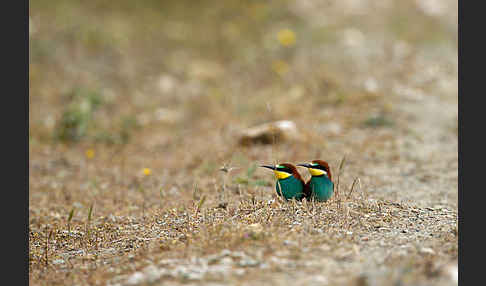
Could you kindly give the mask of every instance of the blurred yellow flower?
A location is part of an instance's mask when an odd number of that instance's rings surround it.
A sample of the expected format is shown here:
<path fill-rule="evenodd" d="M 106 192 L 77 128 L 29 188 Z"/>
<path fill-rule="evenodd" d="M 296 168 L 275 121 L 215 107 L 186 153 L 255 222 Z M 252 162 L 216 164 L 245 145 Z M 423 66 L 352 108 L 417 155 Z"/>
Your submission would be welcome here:
<path fill-rule="evenodd" d="M 151 169 L 147 168 L 144 168 L 143 170 L 143 174 L 147 176 L 149 176 L 151 173 Z"/>
<path fill-rule="evenodd" d="M 283 29 L 278 32 L 277 37 L 281 45 L 286 46 L 290 46 L 296 43 L 296 36 L 294 32 L 292 30 L 288 29 Z"/>
<path fill-rule="evenodd" d="M 94 157 L 95 155 L 95 151 L 93 149 L 89 149 L 85 151 L 85 154 L 88 159 L 90 159 Z"/>
<path fill-rule="evenodd" d="M 285 61 L 281 60 L 277 60 L 272 63 L 272 68 L 274 72 L 281 76 L 285 75 L 289 70 L 289 66 Z"/>

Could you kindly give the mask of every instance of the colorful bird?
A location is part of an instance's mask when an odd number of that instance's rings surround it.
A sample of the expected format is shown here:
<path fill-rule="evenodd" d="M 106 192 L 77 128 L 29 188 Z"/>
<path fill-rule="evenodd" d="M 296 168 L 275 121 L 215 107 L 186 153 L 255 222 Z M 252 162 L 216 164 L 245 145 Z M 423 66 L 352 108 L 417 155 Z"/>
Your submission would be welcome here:
<path fill-rule="evenodd" d="M 274 166 L 270 165 L 265 165 L 259 166 L 273 170 L 277 180 L 276 187 L 277 194 L 284 197 L 287 200 L 293 199 L 300 200 L 305 197 L 305 183 L 301 176 L 298 172 L 296 167 L 292 164 L 288 163 L 282 163 Z"/>
<path fill-rule="evenodd" d="M 302 166 L 307 168 L 311 176 L 310 180 L 306 184 L 307 192 L 309 195 L 308 199 L 313 199 L 317 201 L 322 202 L 326 201 L 332 196 L 334 189 L 334 185 L 329 165 L 326 161 L 320 160 L 313 160 L 311 163 L 297 164 L 297 166 Z"/>

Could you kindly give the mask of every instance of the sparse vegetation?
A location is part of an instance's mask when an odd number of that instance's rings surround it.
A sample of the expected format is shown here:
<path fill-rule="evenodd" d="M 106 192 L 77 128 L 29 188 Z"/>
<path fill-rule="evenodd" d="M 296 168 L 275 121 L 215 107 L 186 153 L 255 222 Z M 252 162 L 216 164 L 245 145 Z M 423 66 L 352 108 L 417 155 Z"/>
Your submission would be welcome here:
<path fill-rule="evenodd" d="M 457 98 L 457 6 L 451 1 L 374 2 L 350 1 L 143 1 L 64 1 L 30 2 L 29 115 L 29 280 L 31 285 L 261 285 L 456 285 L 458 247 L 457 208 Z M 273 175 L 256 166 L 278 162 L 302 163 L 319 158 L 329 161 L 337 191 L 327 203 L 284 201 L 276 195 Z M 296 124 L 298 138 L 264 140 L 261 144 L 239 144 L 238 130 L 277 120 L 290 120 Z M 307 170 L 298 170 L 308 180 Z"/>
<path fill-rule="evenodd" d="M 76 88 L 65 96 L 67 101 L 66 108 L 58 124 L 55 134 L 57 139 L 64 141 L 78 141 L 83 138 L 86 134 L 90 124 L 92 124 L 92 120 L 93 114 L 102 103 L 101 96 L 98 92 L 87 90 L 80 88 Z"/>

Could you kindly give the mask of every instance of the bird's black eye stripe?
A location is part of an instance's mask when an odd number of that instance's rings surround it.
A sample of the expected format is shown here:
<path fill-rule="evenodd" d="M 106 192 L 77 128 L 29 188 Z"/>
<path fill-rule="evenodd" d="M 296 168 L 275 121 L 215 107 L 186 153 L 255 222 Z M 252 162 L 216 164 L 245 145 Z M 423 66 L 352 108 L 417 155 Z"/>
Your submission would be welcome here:
<path fill-rule="evenodd" d="M 291 169 L 285 166 L 281 166 L 281 165 L 276 168 L 280 171 L 283 171 L 288 173 L 292 173 Z"/>
<path fill-rule="evenodd" d="M 318 169 L 319 169 L 327 172 L 326 167 L 322 166 L 318 164 L 316 165 L 315 165 L 311 168 Z"/>

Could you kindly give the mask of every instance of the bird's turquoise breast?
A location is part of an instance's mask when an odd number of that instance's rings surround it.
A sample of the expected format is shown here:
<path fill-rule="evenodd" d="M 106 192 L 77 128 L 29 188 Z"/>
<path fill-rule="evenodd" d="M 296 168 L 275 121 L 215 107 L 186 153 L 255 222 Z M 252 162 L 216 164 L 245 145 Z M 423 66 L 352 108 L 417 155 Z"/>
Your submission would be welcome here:
<path fill-rule="evenodd" d="M 276 187 L 277 194 L 283 196 L 287 200 L 294 198 L 298 200 L 302 199 L 303 195 L 304 197 L 304 191 L 303 193 L 304 186 L 301 181 L 294 177 L 295 176 L 290 176 L 289 178 L 277 180 Z M 279 190 L 281 189 L 282 191 Z"/>
<path fill-rule="evenodd" d="M 326 201 L 332 196 L 333 192 L 333 182 L 326 176 L 313 176 L 310 181 L 310 182 L 309 186 L 311 191 L 312 197 L 316 200 L 321 202 Z"/>

